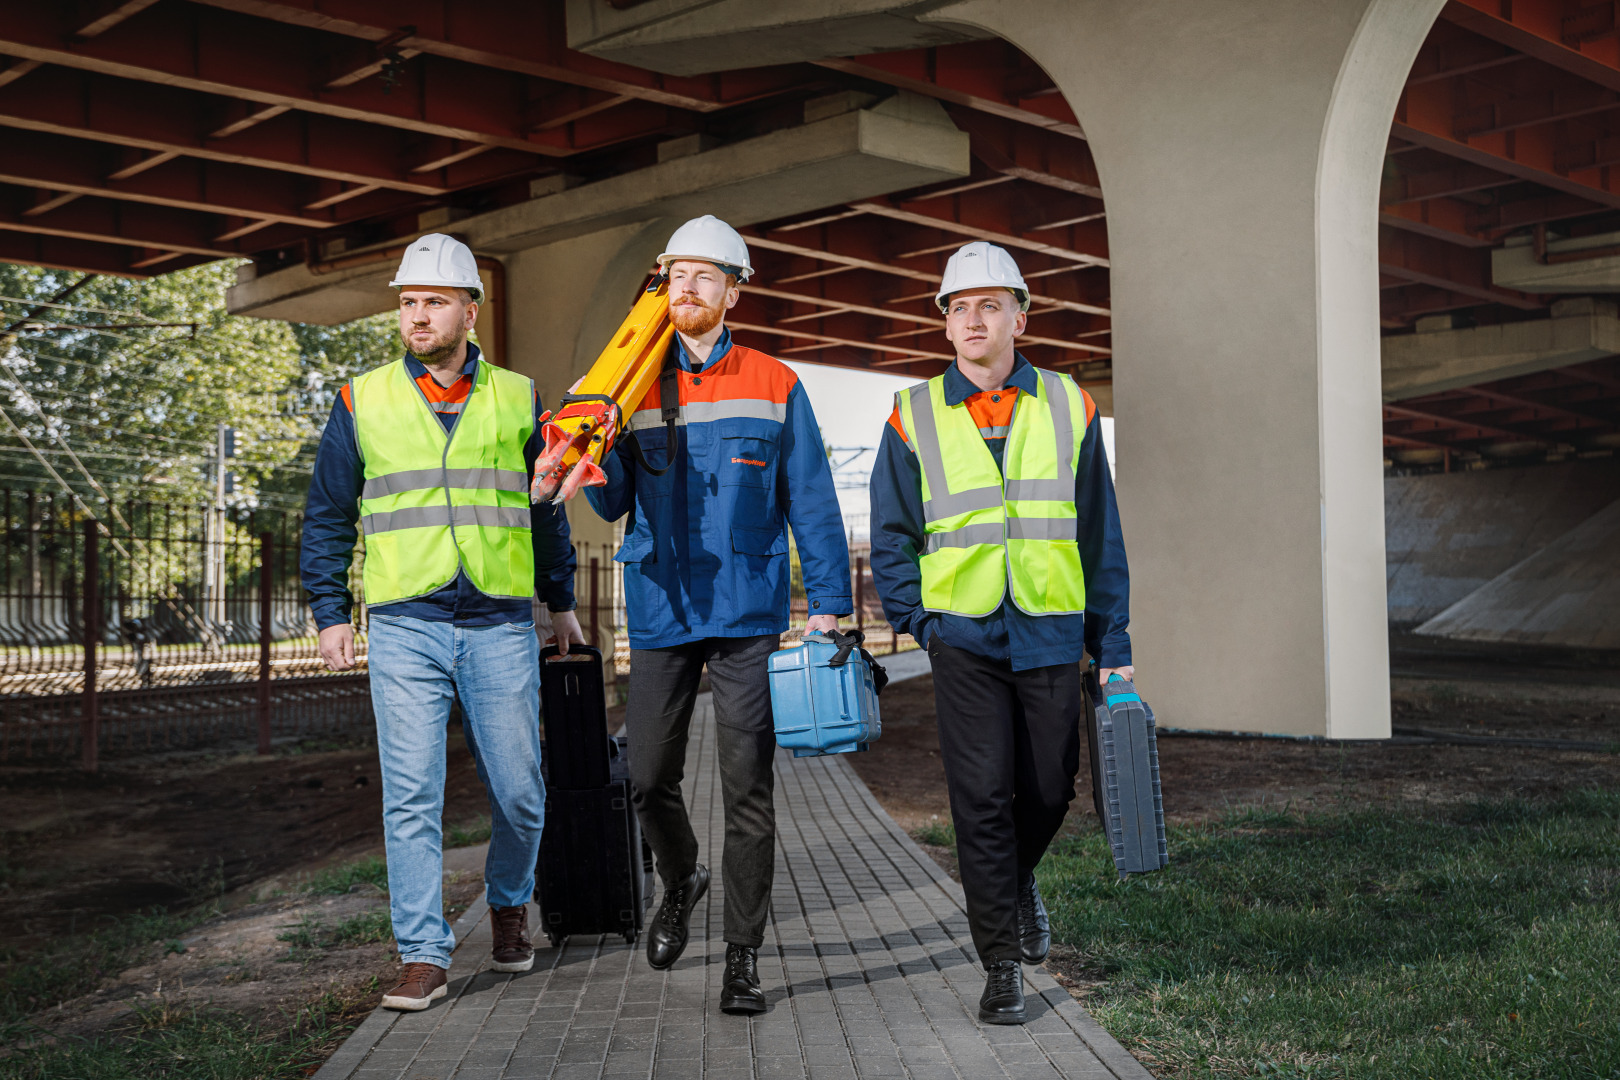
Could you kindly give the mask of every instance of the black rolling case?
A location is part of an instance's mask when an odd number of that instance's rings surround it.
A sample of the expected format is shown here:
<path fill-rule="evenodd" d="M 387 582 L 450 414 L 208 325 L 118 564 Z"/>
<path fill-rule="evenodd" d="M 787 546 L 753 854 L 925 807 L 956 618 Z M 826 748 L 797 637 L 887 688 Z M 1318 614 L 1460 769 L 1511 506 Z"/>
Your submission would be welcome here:
<path fill-rule="evenodd" d="M 1119 679 L 1101 687 L 1094 668 L 1085 675 L 1084 684 L 1090 707 L 1086 719 L 1095 806 L 1109 840 L 1114 862 L 1120 877 L 1162 869 L 1168 862 L 1155 727 L 1152 711 L 1142 700 L 1130 681 Z"/>
<path fill-rule="evenodd" d="M 554 646 L 542 653 L 542 698 L 546 727 L 541 769 L 546 782 L 545 823 L 537 866 L 535 901 L 540 910 L 540 928 L 554 947 L 570 935 L 619 934 L 632 944 L 641 930 L 650 889 L 653 855 L 643 839 L 630 794 L 627 739 L 608 737 L 599 652 L 576 645 L 570 651 L 590 655 L 591 660 L 574 663 L 557 658 Z"/>
<path fill-rule="evenodd" d="M 573 645 L 567 658 L 559 656 L 556 646 L 545 646 L 541 654 L 541 705 L 545 726 L 548 785 L 571 790 L 595 790 L 610 783 L 609 748 L 601 652 L 592 646 Z"/>

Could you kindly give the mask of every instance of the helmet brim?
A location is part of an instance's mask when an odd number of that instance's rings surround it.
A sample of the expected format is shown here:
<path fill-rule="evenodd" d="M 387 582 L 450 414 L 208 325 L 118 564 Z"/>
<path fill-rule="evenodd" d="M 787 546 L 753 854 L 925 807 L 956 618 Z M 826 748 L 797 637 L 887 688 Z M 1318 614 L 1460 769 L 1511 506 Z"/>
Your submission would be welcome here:
<path fill-rule="evenodd" d="M 668 266 L 675 261 L 696 261 L 708 263 L 719 269 L 723 272 L 738 277 L 739 282 L 746 282 L 753 273 L 751 266 L 738 266 L 718 261 L 709 256 L 664 253 L 657 257 L 657 262 L 667 273 Z"/>
<path fill-rule="evenodd" d="M 1019 303 L 1020 312 L 1027 313 L 1031 306 L 1031 295 L 1027 290 L 1006 286 L 973 286 L 973 288 L 1002 288 L 1011 293 Z M 954 293 L 940 293 L 936 295 L 936 304 L 942 314 L 946 314 L 948 310 L 950 297 L 955 294 Z M 968 291 L 966 288 L 954 292 Z"/>
<path fill-rule="evenodd" d="M 390 283 L 390 287 L 397 289 L 403 289 L 408 287 L 458 289 L 470 293 L 473 303 L 481 303 L 483 298 L 483 290 L 466 285 L 452 282 L 432 282 L 416 281 L 406 282 L 397 280 Z"/>

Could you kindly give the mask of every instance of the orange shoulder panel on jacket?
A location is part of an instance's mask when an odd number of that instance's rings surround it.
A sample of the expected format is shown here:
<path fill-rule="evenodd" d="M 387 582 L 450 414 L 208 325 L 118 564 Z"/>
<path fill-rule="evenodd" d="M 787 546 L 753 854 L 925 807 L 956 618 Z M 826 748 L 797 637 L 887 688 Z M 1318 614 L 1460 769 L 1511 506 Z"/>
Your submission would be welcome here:
<path fill-rule="evenodd" d="M 1085 429 L 1089 429 L 1091 423 L 1097 413 L 1097 407 L 1095 401 L 1085 389 L 1081 386 L 1080 390 L 1084 401 L 1086 418 Z"/>
<path fill-rule="evenodd" d="M 900 411 L 897 406 L 892 412 L 888 420 L 889 426 L 893 428 L 902 440 L 909 446 L 909 440 L 907 437 L 901 421 Z"/>
<path fill-rule="evenodd" d="M 785 404 L 793 388 L 797 385 L 798 377 L 785 363 L 763 352 L 734 344 L 720 363 L 698 374 L 701 384 L 691 385 L 691 379 L 682 379 L 683 400 L 706 401 L 742 398 L 754 398 Z"/>
<path fill-rule="evenodd" d="M 352 415 L 354 411 L 351 390 L 351 383 L 346 382 L 342 387 L 340 391 L 340 397 Z"/>
<path fill-rule="evenodd" d="M 681 404 L 752 398 L 784 404 L 798 381 L 797 375 L 782 362 L 764 353 L 734 344 L 720 363 L 702 370 L 695 376 L 683 372 L 679 380 Z M 646 411 L 661 408 L 660 383 L 654 382 L 634 411 Z"/>

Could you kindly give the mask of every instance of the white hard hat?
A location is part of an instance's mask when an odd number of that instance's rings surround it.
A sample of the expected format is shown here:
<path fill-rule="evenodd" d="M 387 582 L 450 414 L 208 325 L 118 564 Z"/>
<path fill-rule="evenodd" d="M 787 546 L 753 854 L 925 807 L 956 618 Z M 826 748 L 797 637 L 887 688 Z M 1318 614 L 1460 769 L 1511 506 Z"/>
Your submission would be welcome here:
<path fill-rule="evenodd" d="M 1020 310 L 1027 312 L 1030 306 L 1030 292 L 1014 259 L 1004 248 L 986 241 L 975 241 L 962 246 L 949 259 L 935 300 L 942 313 L 947 312 L 950 295 L 956 292 L 978 288 L 1006 288 L 1019 300 Z"/>
<path fill-rule="evenodd" d="M 740 281 L 746 282 L 753 272 L 746 243 L 743 237 L 728 224 L 711 214 L 688 220 L 671 235 L 664 252 L 656 258 L 659 265 L 666 268 L 670 262 L 680 259 L 693 259 L 714 263 L 726 272 L 737 274 Z"/>
<path fill-rule="evenodd" d="M 411 243 L 406 249 L 391 287 L 420 286 L 450 287 L 468 290 L 475 302 L 481 300 L 483 288 L 474 254 L 467 245 L 447 234 L 430 232 Z"/>

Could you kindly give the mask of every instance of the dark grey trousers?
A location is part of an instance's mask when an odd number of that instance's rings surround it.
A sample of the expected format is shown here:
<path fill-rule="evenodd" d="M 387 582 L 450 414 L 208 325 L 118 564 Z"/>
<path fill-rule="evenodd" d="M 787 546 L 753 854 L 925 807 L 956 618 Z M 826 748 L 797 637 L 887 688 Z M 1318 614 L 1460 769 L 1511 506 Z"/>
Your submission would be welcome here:
<path fill-rule="evenodd" d="M 727 943 L 757 948 L 762 944 L 773 879 L 775 830 L 772 761 L 776 750 L 766 660 L 780 646 L 777 635 L 743 638 L 711 638 L 668 648 L 632 650 L 626 721 L 634 802 L 646 837 L 654 853 L 658 872 L 666 885 L 692 873 L 700 850 L 681 791 L 690 723 L 702 670 L 707 664 L 716 718 L 716 740 L 725 818 L 725 839 L 721 874 L 724 890 L 724 936 Z"/>

